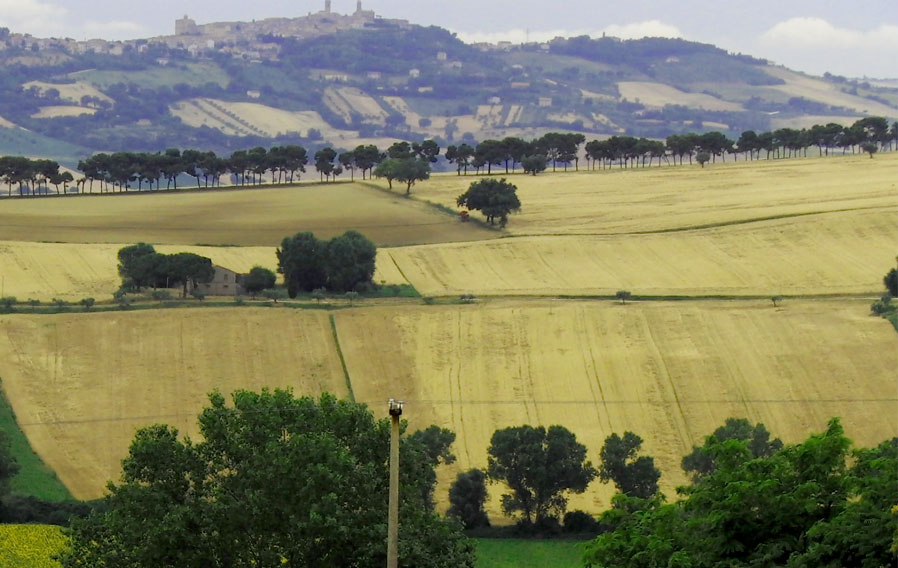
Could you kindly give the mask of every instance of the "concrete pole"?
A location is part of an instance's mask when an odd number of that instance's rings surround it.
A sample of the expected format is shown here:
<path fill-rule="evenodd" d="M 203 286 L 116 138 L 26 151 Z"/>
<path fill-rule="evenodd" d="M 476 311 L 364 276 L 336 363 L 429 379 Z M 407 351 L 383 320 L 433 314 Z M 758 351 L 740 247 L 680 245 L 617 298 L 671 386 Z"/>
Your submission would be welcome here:
<path fill-rule="evenodd" d="M 391 418 L 390 471 L 388 531 L 387 568 L 398 568 L 398 535 L 399 513 L 399 448 L 400 418 L 402 411 L 402 402 L 391 399 L 389 411 Z"/>

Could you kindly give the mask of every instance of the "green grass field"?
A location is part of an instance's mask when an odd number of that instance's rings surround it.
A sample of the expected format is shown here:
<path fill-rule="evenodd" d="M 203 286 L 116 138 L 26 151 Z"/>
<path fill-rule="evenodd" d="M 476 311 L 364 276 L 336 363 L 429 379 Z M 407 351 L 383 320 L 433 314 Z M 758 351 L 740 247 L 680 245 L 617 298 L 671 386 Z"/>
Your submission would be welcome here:
<path fill-rule="evenodd" d="M 45 465 L 38 455 L 34 452 L 27 439 L 17 424 L 15 416 L 2 390 L 2 382 L 0 382 L 0 428 L 6 435 L 10 442 L 11 452 L 20 467 L 18 474 L 12 479 L 11 484 L 12 491 L 22 495 L 31 496 L 50 501 L 64 501 L 71 500 L 72 496 L 53 471 Z"/>
<path fill-rule="evenodd" d="M 581 542 L 568 540 L 534 540 L 512 539 L 475 539 L 476 547 L 476 568 L 568 568 L 581 566 Z"/>

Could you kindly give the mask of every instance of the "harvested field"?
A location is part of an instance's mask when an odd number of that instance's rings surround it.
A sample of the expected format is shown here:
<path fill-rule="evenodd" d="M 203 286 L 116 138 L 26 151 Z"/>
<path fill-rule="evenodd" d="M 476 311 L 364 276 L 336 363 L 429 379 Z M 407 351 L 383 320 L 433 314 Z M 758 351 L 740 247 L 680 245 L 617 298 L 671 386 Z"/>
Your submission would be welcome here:
<path fill-rule="evenodd" d="M 78 106 L 45 106 L 40 108 L 39 112 L 30 116 L 33 118 L 47 118 L 70 117 L 74 117 L 87 114 L 92 115 L 96 113 L 96 109 Z"/>
<path fill-rule="evenodd" d="M 525 424 L 564 424 L 586 443 L 595 464 L 603 439 L 612 432 L 634 431 L 646 438 L 645 451 L 657 459 L 666 492 L 682 481 L 679 458 L 730 415 L 762 422 L 785 441 L 796 442 L 823 428 L 830 417 L 841 416 L 849 436 L 859 445 L 877 444 L 898 429 L 898 390 L 893 377 L 898 361 L 893 328 L 883 319 L 868 317 L 868 301 L 790 301 L 776 310 L 766 301 L 665 302 L 621 305 L 613 302 L 497 301 L 478 306 L 376 306 L 336 312 L 336 327 L 356 398 L 378 410 L 388 397 L 404 398 L 412 429 L 437 424 L 455 430 L 457 465 L 441 470 L 438 497 L 444 503 L 448 483 L 460 470 L 485 466 L 489 439 L 496 428 Z M 0 373 L 6 393 L 33 447 L 78 497 L 96 497 L 107 479 L 117 479 L 119 464 L 136 427 L 162 421 L 194 434 L 194 420 L 209 390 L 293 386 L 298 394 L 316 394 L 325 389 L 345 396 L 345 385 L 326 312 L 234 308 L 45 316 L 10 315 L 0 317 Z M 571 507 L 597 511 L 607 506 L 611 491 L 597 483 Z M 498 519 L 496 499 L 490 512 Z"/>
<path fill-rule="evenodd" d="M 325 311 L 226 309 L 214 309 L 82 314 L 45 317 L 24 315 L 0 317 L 0 371 L 4 390 L 30 443 L 48 466 L 53 468 L 75 497 L 83 499 L 101 496 L 105 481 L 119 479 L 120 463 L 137 428 L 156 423 L 167 423 L 196 438 L 196 416 L 207 402 L 206 394 L 216 388 L 227 394 L 240 388 L 292 387 L 297 393 L 315 395 L 325 390 L 346 397 L 347 389 Z"/>
<path fill-rule="evenodd" d="M 376 406 L 390 396 L 407 400 L 405 417 L 415 429 L 434 423 L 457 432 L 457 464 L 440 472 L 445 488 L 458 471 L 485 466 L 490 436 L 497 428 L 525 424 L 565 424 L 590 448 L 589 458 L 597 464 L 602 441 L 612 432 L 635 431 L 645 438 L 645 451 L 657 459 L 666 492 L 685 481 L 678 464 L 683 455 L 732 415 L 762 422 L 785 441 L 796 442 L 823 428 L 830 417 L 841 416 L 849 436 L 859 445 L 874 445 L 898 430 L 898 386 L 893 378 L 898 359 L 893 328 L 886 321 L 868 316 L 868 302 L 789 302 L 785 308 L 773 309 L 769 302 L 703 302 L 618 305 L 611 302 L 508 302 L 471 306 L 425 306 L 400 310 L 381 308 L 345 311 L 335 315 L 341 343 L 357 399 Z M 572 507 L 596 511 L 607 506 L 612 492 L 596 482 L 586 496 L 574 500 Z M 497 519 L 498 500 L 494 498 L 492 514 Z"/>
<path fill-rule="evenodd" d="M 31 81 L 23 84 L 23 89 L 29 89 L 34 86 L 42 93 L 50 89 L 56 89 L 59 93 L 60 99 L 80 105 L 84 96 L 93 97 L 101 101 L 111 103 L 115 102 L 109 97 L 92 85 L 86 82 L 80 81 L 73 83 L 52 83 L 40 81 Z"/>
<path fill-rule="evenodd" d="M 2 295 L 17 297 L 20 302 L 33 298 L 46 302 L 58 298 L 68 301 L 77 301 L 86 297 L 93 297 L 101 301 L 108 299 L 121 286 L 121 278 L 117 271 L 117 251 L 127 244 L 27 243 L 29 242 L 0 242 L 0 272 L 3 278 Z M 213 263 L 246 274 L 253 266 L 259 265 L 274 271 L 278 267 L 274 247 L 225 247 L 158 245 L 155 250 L 162 253 L 190 252 L 211 258 Z M 383 250 L 379 253 L 374 282 L 390 284 L 405 284 L 406 281 L 391 258 Z"/>
<path fill-rule="evenodd" d="M 898 166 L 898 152 L 879 154 L 872 160 L 865 156 L 853 156 L 744 162 L 733 163 L 730 156 L 725 163 L 711 164 L 705 167 L 659 167 L 587 172 L 585 160 L 581 160 L 581 172 L 560 173 L 537 176 L 513 175 L 507 179 L 517 187 L 523 211 L 510 217 L 506 233 L 517 235 L 558 234 L 597 235 L 652 232 L 729 223 L 808 213 L 868 208 L 893 208 L 898 206 L 898 182 L 894 174 Z M 437 175 L 430 181 L 416 186 L 414 197 L 455 208 L 455 200 L 478 176 Z M 499 178 L 504 168 L 493 167 L 493 172 Z"/>
<path fill-rule="evenodd" d="M 414 200 L 349 183 L 333 184 L 310 184 L 279 188 L 188 191 L 179 194 L 147 192 L 122 195 L 86 196 L 55 199 L 21 199 L 4 201 L 0 210 L 0 240 L 99 243 L 128 243 L 142 241 L 151 243 L 189 245 L 201 244 L 275 247 L 287 236 L 302 231 L 312 231 L 320 238 L 329 238 L 350 229 L 358 230 L 380 245 L 447 242 L 488 238 L 497 235 L 491 231 L 461 224 L 455 219 Z"/>
<path fill-rule="evenodd" d="M 413 286 L 424 296 L 449 296 L 470 293 L 481 295 L 611 295 L 625 288 L 634 294 L 691 296 L 732 295 L 879 294 L 885 269 L 893 265 L 898 239 L 898 207 L 885 210 L 866 210 L 821 214 L 690 231 L 634 235 L 518 237 L 493 241 L 395 248 L 387 251 Z"/>
<path fill-rule="evenodd" d="M 873 100 L 843 92 L 839 86 L 814 77 L 807 76 L 781 67 L 766 67 L 765 72 L 773 76 L 784 80 L 785 84 L 772 86 L 768 89 L 782 92 L 791 97 L 802 97 L 806 99 L 863 113 L 873 116 L 898 117 L 898 109 Z"/>
<path fill-rule="evenodd" d="M 688 93 L 671 86 L 660 83 L 633 81 L 623 81 L 618 83 L 620 98 L 633 102 L 637 101 L 649 107 L 661 108 L 667 105 L 681 105 L 693 108 L 698 108 L 715 111 L 731 111 L 735 112 L 744 110 L 740 104 L 723 100 L 703 93 Z"/>

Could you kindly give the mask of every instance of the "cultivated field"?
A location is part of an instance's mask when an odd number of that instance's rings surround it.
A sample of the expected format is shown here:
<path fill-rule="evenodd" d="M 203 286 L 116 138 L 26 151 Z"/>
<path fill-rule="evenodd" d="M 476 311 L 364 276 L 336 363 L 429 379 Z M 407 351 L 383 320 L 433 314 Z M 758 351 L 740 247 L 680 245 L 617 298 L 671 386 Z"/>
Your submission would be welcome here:
<path fill-rule="evenodd" d="M 454 479 L 455 472 L 485 465 L 488 442 L 496 428 L 524 424 L 565 424 L 589 447 L 589 458 L 596 464 L 603 439 L 613 432 L 634 431 L 645 437 L 645 449 L 663 470 L 662 487 L 673 497 L 672 489 L 685 480 L 679 468 L 680 458 L 731 415 L 762 422 L 787 442 L 796 442 L 824 428 L 829 417 L 842 416 L 848 435 L 861 445 L 873 445 L 898 432 L 895 332 L 887 321 L 868 316 L 868 302 L 790 302 L 784 309 L 774 309 L 769 302 L 707 302 L 622 305 L 606 302 L 517 302 L 467 306 L 353 310 L 336 315 L 338 333 L 357 399 L 378 406 L 389 396 L 407 400 L 405 416 L 415 428 L 435 423 L 457 432 L 457 464 L 440 475 L 444 483 Z M 608 507 L 611 491 L 596 483 L 587 495 L 573 500 L 573 506 L 595 511 Z M 498 501 L 493 501 L 492 515 L 497 517 Z"/>
<path fill-rule="evenodd" d="M 383 250 L 423 296 L 445 296 L 472 293 L 479 295 L 607 295 L 623 289 L 642 295 L 762 295 L 877 294 L 882 288 L 882 275 L 894 262 L 898 237 L 898 207 L 894 208 L 827 213 L 682 232 L 599 236 L 542 236 L 509 238 L 501 240 L 405 247 Z"/>
<path fill-rule="evenodd" d="M 61 564 L 52 558 L 59 553 L 67 546 L 67 538 L 60 527 L 41 525 L 0 525 L 0 565 L 4 568 L 60 568 Z"/>
<path fill-rule="evenodd" d="M 726 101 L 706 94 L 698 93 L 688 93 L 662 83 L 631 81 L 618 82 L 621 98 L 634 102 L 639 102 L 649 107 L 661 108 L 667 105 L 678 105 L 715 111 L 731 111 L 736 112 L 744 110 L 740 104 Z"/>
<path fill-rule="evenodd" d="M 64 105 L 58 105 L 54 106 L 45 106 L 41 107 L 38 113 L 31 115 L 32 118 L 49 118 L 70 117 L 74 117 L 88 114 L 92 115 L 96 113 L 96 109 L 92 108 L 78 106 Z"/>
<path fill-rule="evenodd" d="M 277 247 L 284 237 L 300 231 L 312 231 L 320 238 L 329 238 L 350 229 L 358 230 L 380 245 L 395 245 L 483 239 L 500 235 L 487 230 L 461 224 L 454 218 L 435 211 L 429 206 L 405 198 L 398 194 L 389 194 L 354 184 L 342 183 L 275 188 L 194 191 L 177 194 L 144 192 L 117 196 L 87 196 L 56 199 L 20 199 L 3 201 L 0 207 L 0 240 L 84 243 L 125 243 L 143 241 L 152 243 L 189 245 L 202 244 Z M 318 178 L 316 173 L 308 173 L 307 177 Z"/>
<path fill-rule="evenodd" d="M 75 302 L 86 297 L 93 297 L 98 300 L 107 300 L 121 285 L 121 278 L 117 270 L 117 253 L 119 249 L 133 243 L 99 244 L 39 243 L 0 241 L 0 296 L 14 296 L 21 302 L 33 298 L 46 302 L 54 298 Z M 247 273 L 256 264 L 275 271 L 278 265 L 274 247 L 226 247 L 159 245 L 155 249 L 162 253 L 190 252 L 210 258 L 214 264 L 242 273 Z M 407 283 L 390 257 L 381 249 L 376 264 L 375 283 L 402 284 Z"/>
<path fill-rule="evenodd" d="M 518 174 L 507 178 L 518 187 L 517 193 L 522 205 L 521 212 L 510 217 L 506 233 L 513 235 L 538 235 L 574 234 L 597 235 L 652 232 L 705 226 L 800 214 L 868 208 L 898 208 L 898 152 L 878 154 L 873 160 L 864 155 L 798 160 L 766 160 L 734 163 L 731 155 L 725 163 L 710 164 L 705 167 L 655 167 L 642 169 L 586 172 L 586 161 L 581 160 L 579 173 L 527 176 Z M 415 186 L 414 197 L 456 209 L 456 198 L 480 177 L 448 175 L 435 176 L 431 181 Z M 493 173 L 500 178 L 505 167 L 493 166 Z M 808 150 L 813 155 L 817 154 L 816 148 Z"/>
<path fill-rule="evenodd" d="M 646 451 L 657 459 L 666 492 L 685 480 L 679 470 L 679 458 L 731 415 L 762 422 L 787 441 L 797 441 L 824 427 L 828 417 L 842 416 L 849 435 L 860 445 L 875 444 L 898 430 L 898 391 L 893 378 L 898 361 L 893 328 L 884 320 L 868 316 L 867 301 L 792 301 L 776 310 L 767 301 L 681 302 L 619 305 L 613 302 L 565 302 L 516 300 L 466 306 L 373 306 L 334 313 L 335 325 L 356 398 L 380 412 L 387 397 L 400 397 L 408 402 L 406 416 L 414 429 L 434 423 L 456 431 L 458 464 L 439 473 L 443 484 L 437 496 L 444 504 L 449 481 L 462 469 L 485 466 L 489 438 L 496 428 L 524 424 L 564 424 L 589 446 L 591 461 L 597 462 L 602 440 L 612 432 L 634 431 L 646 438 Z M 5 390 L 32 445 L 78 498 L 99 496 L 107 479 L 118 479 L 120 464 L 136 427 L 161 421 L 193 434 L 195 419 L 209 390 L 291 386 L 299 393 L 347 392 L 326 311 L 234 308 L 45 316 L 10 315 L 0 317 L 0 372 Z M 587 495 L 574 501 L 573 506 L 598 511 L 607 506 L 611 491 L 596 483 Z M 498 517 L 498 501 L 492 502 L 492 515 Z"/>
<path fill-rule="evenodd" d="M 29 89 L 33 87 L 43 93 L 50 89 L 56 89 L 59 93 L 60 99 L 65 100 L 80 105 L 84 96 L 88 96 L 110 103 L 115 101 L 106 95 L 92 85 L 88 83 L 80 81 L 73 83 L 53 83 L 38 81 L 31 81 L 23 84 L 23 89 Z"/>
<path fill-rule="evenodd" d="M 326 391 L 345 397 L 348 392 L 325 311 L 204 309 L 200 310 L 169 310 L 42 317 L 25 315 L 0 318 L 0 372 L 4 390 L 28 439 L 47 465 L 54 469 L 76 498 L 92 498 L 101 495 L 105 481 L 120 478 L 120 463 L 137 428 L 156 423 L 170 424 L 196 437 L 196 417 L 214 388 L 227 394 L 239 388 L 291 387 L 299 394 L 315 394 Z"/>

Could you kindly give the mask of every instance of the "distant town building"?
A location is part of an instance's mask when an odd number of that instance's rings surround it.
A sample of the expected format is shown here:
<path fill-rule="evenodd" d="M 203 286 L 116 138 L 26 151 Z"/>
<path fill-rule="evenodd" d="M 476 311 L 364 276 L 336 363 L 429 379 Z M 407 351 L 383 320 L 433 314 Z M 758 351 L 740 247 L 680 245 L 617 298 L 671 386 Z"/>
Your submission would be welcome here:
<path fill-rule="evenodd" d="M 488 99 L 488 103 L 491 105 L 497 105 L 501 104 L 501 98 L 498 96 L 493 96 Z"/>
<path fill-rule="evenodd" d="M 539 97 L 538 100 L 538 106 L 541 107 L 551 107 L 553 103 L 553 101 L 551 97 Z"/>
<path fill-rule="evenodd" d="M 438 61 L 442 61 L 443 62 L 447 61 L 448 55 L 445 51 L 441 51 L 439 52 L 438 52 L 436 57 Z"/>
<path fill-rule="evenodd" d="M 198 27 L 195 21 L 191 19 L 186 15 L 181 19 L 175 21 L 175 35 L 195 35 L 199 33 Z"/>
<path fill-rule="evenodd" d="M 194 288 L 191 282 L 188 285 L 188 294 L 195 289 L 205 295 L 214 296 L 237 296 L 245 293 L 243 286 L 244 275 L 217 265 L 213 265 L 215 273 L 211 282 L 207 283 L 201 283 Z"/>
<path fill-rule="evenodd" d="M 421 72 L 418 68 L 414 68 L 409 71 L 409 77 L 413 78 L 417 78 L 421 76 Z"/>

